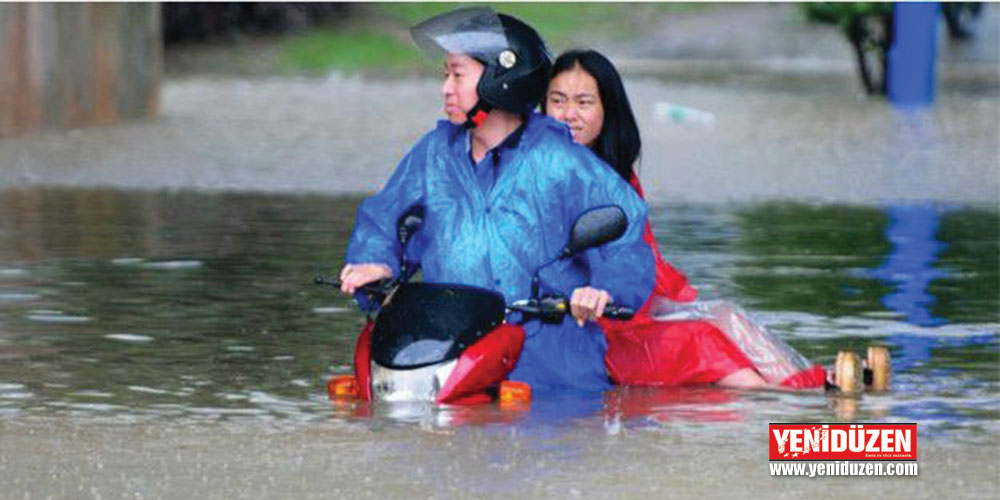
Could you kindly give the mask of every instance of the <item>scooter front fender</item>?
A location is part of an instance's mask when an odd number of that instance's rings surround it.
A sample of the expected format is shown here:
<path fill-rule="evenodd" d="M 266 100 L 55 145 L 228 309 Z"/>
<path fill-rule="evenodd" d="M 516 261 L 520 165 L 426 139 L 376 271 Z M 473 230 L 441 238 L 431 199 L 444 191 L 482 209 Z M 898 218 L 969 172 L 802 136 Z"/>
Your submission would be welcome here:
<path fill-rule="evenodd" d="M 465 405 L 487 403 L 493 399 L 489 391 L 500 383 L 515 367 L 523 346 L 525 336 L 523 328 L 518 325 L 502 324 L 487 334 L 464 351 L 457 361 L 456 365 L 444 385 L 438 393 L 436 400 L 437 404 Z"/>

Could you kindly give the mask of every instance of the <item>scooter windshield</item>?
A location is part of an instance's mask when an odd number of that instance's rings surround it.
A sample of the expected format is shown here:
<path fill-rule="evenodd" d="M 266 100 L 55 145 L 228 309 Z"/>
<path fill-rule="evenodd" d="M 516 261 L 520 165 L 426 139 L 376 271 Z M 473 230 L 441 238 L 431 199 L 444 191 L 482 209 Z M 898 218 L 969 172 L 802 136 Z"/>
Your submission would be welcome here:
<path fill-rule="evenodd" d="M 505 302 L 503 296 L 489 290 L 463 285 L 418 283 L 405 283 L 398 288 L 380 312 L 376 320 L 371 339 L 371 357 L 374 362 L 384 367 L 398 369 L 412 369 L 456 359 L 469 346 L 473 344 L 503 322 L 505 315 Z"/>

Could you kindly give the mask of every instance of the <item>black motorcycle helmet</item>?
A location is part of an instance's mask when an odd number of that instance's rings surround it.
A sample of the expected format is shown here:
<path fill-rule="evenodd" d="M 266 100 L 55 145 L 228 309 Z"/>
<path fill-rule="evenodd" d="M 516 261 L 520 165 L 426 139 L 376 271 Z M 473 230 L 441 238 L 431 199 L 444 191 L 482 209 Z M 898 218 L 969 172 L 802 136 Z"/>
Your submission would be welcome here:
<path fill-rule="evenodd" d="M 528 113 L 537 107 L 545 93 L 551 68 L 551 57 L 542 39 L 534 29 L 514 17 L 504 14 L 497 14 L 486 6 L 460 9 L 431 18 L 411 28 L 413 39 L 425 54 L 436 59 L 448 53 L 460 53 L 468 55 L 484 65 L 484 71 L 477 87 L 479 101 L 468 114 L 472 123 L 478 125 L 489 111 L 495 108 L 518 114 Z"/>

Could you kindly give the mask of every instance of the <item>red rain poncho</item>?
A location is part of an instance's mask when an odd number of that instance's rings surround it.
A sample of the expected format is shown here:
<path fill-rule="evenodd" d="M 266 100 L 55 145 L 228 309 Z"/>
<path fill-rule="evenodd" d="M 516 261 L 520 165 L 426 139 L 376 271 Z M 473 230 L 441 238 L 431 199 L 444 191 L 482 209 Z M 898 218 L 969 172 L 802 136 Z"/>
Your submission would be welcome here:
<path fill-rule="evenodd" d="M 654 253 L 656 272 L 656 280 L 653 292 L 634 319 L 627 321 L 600 320 L 608 342 L 605 362 L 609 375 L 615 383 L 627 385 L 677 385 L 714 383 L 740 369 L 753 368 L 769 383 L 794 388 L 822 387 L 826 375 L 822 367 L 811 363 L 780 339 L 753 322 L 745 313 L 734 306 L 722 302 L 696 303 L 697 293 L 685 276 L 663 260 L 650 226 L 647 220 L 643 237 Z M 644 194 L 637 177 L 634 173 L 629 183 L 643 199 Z"/>

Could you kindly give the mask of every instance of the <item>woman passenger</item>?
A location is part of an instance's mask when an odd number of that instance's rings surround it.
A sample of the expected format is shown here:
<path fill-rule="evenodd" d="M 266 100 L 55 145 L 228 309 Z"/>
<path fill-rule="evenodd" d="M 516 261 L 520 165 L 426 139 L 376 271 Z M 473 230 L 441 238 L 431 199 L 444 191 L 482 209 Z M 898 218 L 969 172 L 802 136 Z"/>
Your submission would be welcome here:
<path fill-rule="evenodd" d="M 803 370 L 808 365 L 798 353 L 787 354 L 788 362 L 779 380 L 765 380 L 739 345 L 713 324 L 704 320 L 659 322 L 648 314 L 653 303 L 660 301 L 689 302 L 697 298 L 697 292 L 689 285 L 686 277 L 664 261 L 647 220 L 643 237 L 654 253 L 656 280 L 654 290 L 638 315 L 629 322 L 601 321 L 609 343 L 606 361 L 609 374 L 616 383 L 628 384 L 671 385 L 708 383 L 745 388 L 757 388 L 781 385 L 788 387 L 818 387 L 823 385 L 825 374 L 817 364 Z M 587 146 L 606 162 L 643 197 L 643 192 L 634 168 L 642 147 L 639 130 L 620 76 L 612 63 L 604 55 L 592 50 L 573 50 L 560 55 L 554 63 L 548 91 L 542 105 L 543 112 L 569 126 L 574 141 Z M 761 329 L 764 338 L 778 346 L 774 351 L 784 351 L 787 345 Z M 730 317 L 730 321 L 749 321 L 741 312 Z"/>

